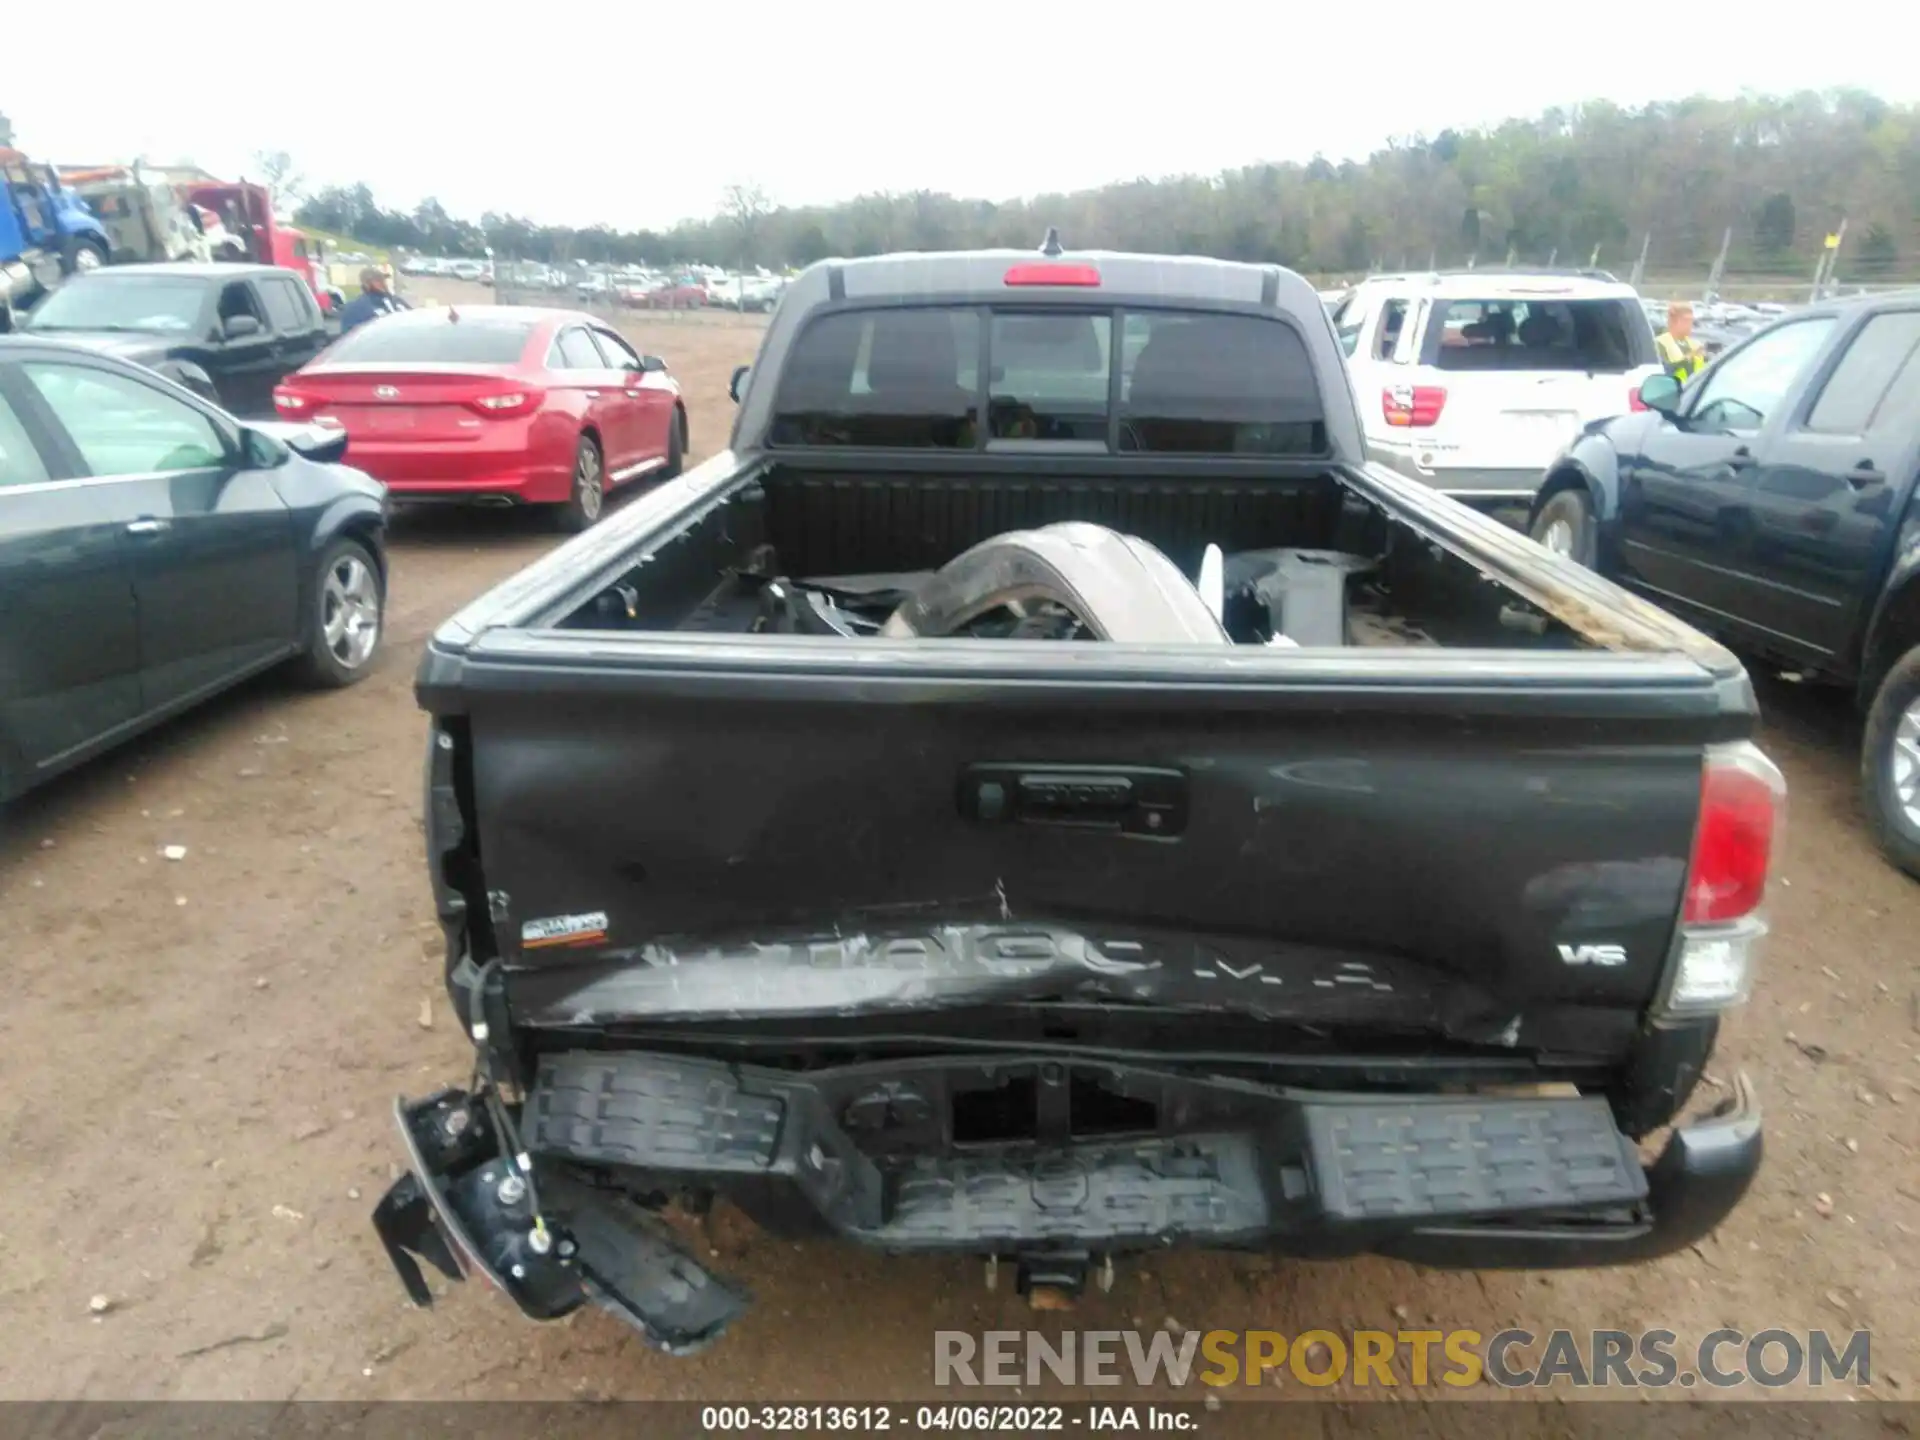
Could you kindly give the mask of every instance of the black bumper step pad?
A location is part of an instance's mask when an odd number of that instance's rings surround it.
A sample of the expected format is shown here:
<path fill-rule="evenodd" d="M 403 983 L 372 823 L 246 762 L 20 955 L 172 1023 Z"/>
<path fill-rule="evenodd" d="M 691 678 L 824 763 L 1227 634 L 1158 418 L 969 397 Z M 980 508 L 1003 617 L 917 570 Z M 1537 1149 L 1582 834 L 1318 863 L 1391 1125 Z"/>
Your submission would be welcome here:
<path fill-rule="evenodd" d="M 711 1182 L 733 1177 L 783 1176 L 792 1180 L 836 1228 L 870 1229 L 882 1220 L 884 1184 L 880 1173 L 827 1112 L 822 1098 L 808 1087 L 791 1085 L 781 1073 L 664 1056 L 572 1054 L 543 1058 L 528 1105 L 522 1140 L 532 1153 L 558 1156 L 589 1164 L 619 1165 L 663 1175 L 682 1174 Z"/>
<path fill-rule="evenodd" d="M 1304 1114 L 1319 1201 L 1328 1216 L 1346 1221 L 1490 1215 L 1533 1210 L 1579 1209 L 1644 1200 L 1648 1185 L 1633 1142 L 1616 1130 L 1608 1104 L 1596 1098 L 1474 1101 L 1449 1099 L 1308 1104 Z"/>
<path fill-rule="evenodd" d="M 1095 1241 L 1244 1243 L 1266 1233 L 1392 1228 L 1529 1212 L 1585 1211 L 1642 1201 L 1648 1188 L 1632 1142 L 1618 1132 L 1603 1100 L 1374 1097 L 1275 1092 L 1270 1119 L 1241 1131 L 1066 1144 L 1051 1148 L 889 1160 L 884 1169 L 856 1147 L 818 1088 L 790 1073 L 663 1055 L 574 1054 L 543 1058 L 523 1126 L 530 1152 L 585 1164 L 621 1166 L 721 1188 L 733 1177 L 786 1177 L 845 1235 L 883 1247 L 1000 1249 Z"/>

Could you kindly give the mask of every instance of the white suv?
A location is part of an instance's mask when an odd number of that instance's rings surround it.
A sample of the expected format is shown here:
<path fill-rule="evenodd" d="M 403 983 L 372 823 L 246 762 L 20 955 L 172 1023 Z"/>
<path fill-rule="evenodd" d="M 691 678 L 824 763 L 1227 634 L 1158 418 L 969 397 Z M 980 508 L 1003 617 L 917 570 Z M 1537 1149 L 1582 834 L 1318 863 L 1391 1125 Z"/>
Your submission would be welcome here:
<path fill-rule="evenodd" d="M 1650 324 L 1634 289 L 1600 272 L 1511 272 L 1482 270 L 1369 277 L 1347 293 L 1331 314 L 1358 396 L 1370 457 L 1435 488 L 1471 501 L 1523 500 L 1534 494 L 1546 468 L 1585 424 L 1638 408 L 1640 382 L 1659 370 Z"/>

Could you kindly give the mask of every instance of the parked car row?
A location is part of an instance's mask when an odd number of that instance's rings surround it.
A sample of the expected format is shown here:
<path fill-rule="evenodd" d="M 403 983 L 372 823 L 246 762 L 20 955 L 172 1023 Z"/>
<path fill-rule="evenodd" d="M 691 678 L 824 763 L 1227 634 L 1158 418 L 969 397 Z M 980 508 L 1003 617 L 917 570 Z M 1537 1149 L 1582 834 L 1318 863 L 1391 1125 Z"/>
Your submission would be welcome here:
<path fill-rule="evenodd" d="M 1706 344 L 1711 364 L 1683 385 L 1658 367 L 1652 335 L 1667 324 L 1667 307 L 1600 272 L 1475 272 L 1374 276 L 1326 302 L 1355 387 L 1372 460 L 1466 502 L 1527 506 L 1526 527 L 1538 542 L 1635 590 L 1768 667 L 1852 690 L 1867 719 L 1860 782 L 1879 845 L 1896 865 L 1920 877 L 1920 453 L 1920 293 L 1859 297 L 1800 307 L 1698 303 L 1694 334 Z"/>
<path fill-rule="evenodd" d="M 1896 863 L 1920 876 L 1920 572 L 1913 501 L 1920 464 L 1920 294 L 1829 302 L 1785 313 L 1736 343 L 1684 388 L 1657 368 L 1647 310 L 1629 288 L 1600 274 L 1490 275 L 1374 276 L 1331 303 L 1330 319 L 1355 387 L 1371 459 L 1453 496 L 1528 504 L 1527 529 L 1545 547 L 1610 576 L 1772 666 L 1852 688 L 1870 717 L 1862 779 L 1881 845 Z M 276 453 L 258 419 L 294 422 L 306 448 L 335 446 L 391 500 L 544 506 L 570 531 L 595 524 L 615 487 L 680 472 L 689 446 L 687 411 L 665 360 L 641 353 L 594 315 L 557 307 L 457 306 L 390 315 L 332 345 L 309 288 L 281 267 L 177 264 L 104 268 L 74 277 L 25 318 L 16 343 L 144 366 L 154 391 L 211 416 L 222 443 L 146 465 L 155 474 L 191 460 L 202 470 Z M 61 441 L 63 422 L 31 400 L 27 428 L 0 438 L 0 490 L 79 479 L 101 458 Z M 132 457 L 137 445 L 115 441 L 110 465 Z"/>
<path fill-rule="evenodd" d="M 372 667 L 384 629 L 387 515 L 394 500 L 543 506 L 570 532 L 596 523 L 613 488 L 680 472 L 690 436 L 678 385 L 660 357 L 642 355 L 601 321 L 579 311 L 487 306 L 402 311 L 365 324 L 332 345 L 309 288 L 289 269 L 211 263 L 115 267 L 75 275 L 0 340 L 0 803 L 253 674 L 294 658 L 317 684 L 350 685 Z"/>
<path fill-rule="evenodd" d="M 397 262 L 401 274 L 412 276 L 439 276 L 481 283 L 493 283 L 495 271 L 491 261 L 469 258 L 452 258 L 413 255 L 403 257 Z"/>
<path fill-rule="evenodd" d="M 503 265 L 495 272 L 499 284 L 517 289 L 571 292 L 577 299 L 652 309 L 726 308 L 749 313 L 771 311 L 787 283 L 786 277 L 761 273 L 735 274 L 697 268 L 665 272 L 636 267 L 605 267 L 582 271 L 530 262 Z"/>

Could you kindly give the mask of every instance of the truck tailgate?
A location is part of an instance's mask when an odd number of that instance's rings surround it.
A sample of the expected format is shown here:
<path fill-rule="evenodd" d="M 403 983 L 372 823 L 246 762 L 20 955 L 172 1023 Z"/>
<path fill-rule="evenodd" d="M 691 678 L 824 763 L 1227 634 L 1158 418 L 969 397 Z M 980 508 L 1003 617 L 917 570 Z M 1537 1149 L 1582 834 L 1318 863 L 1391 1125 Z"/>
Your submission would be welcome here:
<path fill-rule="evenodd" d="M 826 1015 L 1006 999 L 1091 999 L 1228 1011 L 1387 1034 L 1412 1028 L 1474 1043 L 1601 1053 L 1623 1045 L 1667 964 L 1696 819 L 1704 744 L 1745 733 L 1708 673 L 1676 655 L 1296 652 L 1287 667 L 1132 647 L 1047 648 L 924 641 L 782 644 L 496 630 L 458 654 L 432 652 L 419 689 L 448 743 L 434 772 L 445 796 L 464 790 L 491 928 L 521 1023 L 590 1026 L 637 1019 Z"/>

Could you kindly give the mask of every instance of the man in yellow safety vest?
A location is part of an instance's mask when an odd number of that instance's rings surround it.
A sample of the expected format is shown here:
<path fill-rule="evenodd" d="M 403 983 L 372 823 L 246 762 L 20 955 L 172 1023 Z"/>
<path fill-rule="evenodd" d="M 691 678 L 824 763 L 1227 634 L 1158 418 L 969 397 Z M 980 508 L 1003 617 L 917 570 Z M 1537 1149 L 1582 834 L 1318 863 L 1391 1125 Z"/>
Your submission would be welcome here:
<path fill-rule="evenodd" d="M 1691 338 L 1694 317 L 1692 307 L 1684 302 L 1675 302 L 1669 306 L 1667 314 L 1667 329 L 1656 337 L 1656 350 L 1663 369 L 1683 385 L 1707 364 L 1706 352 L 1699 342 Z"/>

